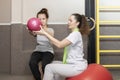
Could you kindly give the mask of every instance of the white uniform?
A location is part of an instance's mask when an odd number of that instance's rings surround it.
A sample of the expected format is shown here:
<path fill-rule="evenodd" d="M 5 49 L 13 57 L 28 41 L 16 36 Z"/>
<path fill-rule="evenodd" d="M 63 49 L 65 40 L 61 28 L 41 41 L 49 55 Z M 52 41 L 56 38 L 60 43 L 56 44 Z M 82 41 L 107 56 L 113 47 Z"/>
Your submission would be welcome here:
<path fill-rule="evenodd" d="M 58 63 L 48 64 L 45 69 L 44 79 L 42 80 L 55 80 L 54 78 L 56 73 L 57 77 L 58 75 L 66 77 L 71 77 L 79 74 L 84 71 L 87 67 L 88 63 L 87 65 L 87 60 L 86 60 L 82 57 L 84 56 L 83 49 L 83 44 L 82 37 L 80 33 L 81 32 L 76 31 L 71 33 L 70 34 L 66 39 L 70 41 L 71 43 L 67 48 L 67 53 L 68 51 L 67 57 L 66 64 Z M 60 79 L 55 79 L 58 80 Z"/>

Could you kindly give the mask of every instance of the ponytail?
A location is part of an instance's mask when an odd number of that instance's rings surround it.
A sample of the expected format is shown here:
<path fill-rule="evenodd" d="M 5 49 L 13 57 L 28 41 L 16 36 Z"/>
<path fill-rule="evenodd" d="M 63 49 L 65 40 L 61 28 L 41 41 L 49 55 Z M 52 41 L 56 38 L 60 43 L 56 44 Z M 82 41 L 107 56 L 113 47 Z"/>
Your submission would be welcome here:
<path fill-rule="evenodd" d="M 90 31 L 89 28 L 87 20 L 85 16 L 83 15 L 81 15 L 81 16 L 80 29 L 79 27 L 81 34 L 86 35 L 88 35 Z"/>

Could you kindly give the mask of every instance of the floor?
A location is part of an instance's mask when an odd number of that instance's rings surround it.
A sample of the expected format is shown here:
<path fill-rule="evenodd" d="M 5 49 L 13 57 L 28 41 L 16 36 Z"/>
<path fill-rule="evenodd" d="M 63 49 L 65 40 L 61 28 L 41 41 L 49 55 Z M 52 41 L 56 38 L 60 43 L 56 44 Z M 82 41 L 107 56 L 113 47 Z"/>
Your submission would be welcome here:
<path fill-rule="evenodd" d="M 33 75 L 12 75 L 8 74 L 0 73 L 0 80 L 34 80 L 32 76 Z M 120 80 L 120 70 L 112 70 L 110 71 L 113 76 L 113 80 Z"/>
<path fill-rule="evenodd" d="M 32 76 L 33 75 L 16 75 L 4 74 L 1 73 L 0 76 L 0 80 L 34 80 Z"/>
<path fill-rule="evenodd" d="M 113 80 L 120 80 L 120 69 L 115 69 L 117 70 L 110 70 L 111 73 L 113 77 Z"/>

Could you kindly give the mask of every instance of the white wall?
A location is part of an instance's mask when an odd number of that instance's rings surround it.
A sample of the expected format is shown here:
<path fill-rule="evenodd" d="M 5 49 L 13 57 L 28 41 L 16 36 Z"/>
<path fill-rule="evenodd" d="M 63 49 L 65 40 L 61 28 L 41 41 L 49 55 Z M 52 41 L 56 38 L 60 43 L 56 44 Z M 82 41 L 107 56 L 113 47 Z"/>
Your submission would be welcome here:
<path fill-rule="evenodd" d="M 11 9 L 12 7 L 11 12 L 11 23 L 14 23 L 12 24 L 17 23 L 22 23 L 22 18 L 23 20 L 22 16 L 24 15 L 22 15 L 23 13 L 22 9 L 23 11 L 22 6 L 22 0 L 11 0 Z"/>
<path fill-rule="evenodd" d="M 101 12 L 100 15 L 100 20 L 119 20 L 120 22 L 120 11 L 118 12 Z M 99 0 L 100 2 L 100 6 L 119 6 L 120 8 L 120 0 Z M 119 10 L 120 10 L 120 9 L 119 8 Z"/>
<path fill-rule="evenodd" d="M 0 0 L 0 25 L 6 23 L 4 24 L 9 23 L 10 23 L 11 17 L 11 0 Z"/>
<path fill-rule="evenodd" d="M 49 19 L 49 23 L 52 24 L 62 24 L 67 23 L 67 20 L 69 16 L 73 13 L 77 13 L 75 12 L 83 14 L 85 13 L 85 0 L 12 0 L 14 4 L 12 4 L 13 8 L 12 6 L 12 23 L 18 22 L 22 22 L 22 23 L 26 24 L 27 20 L 32 17 L 35 17 L 37 12 L 41 9 L 43 8 L 47 8 L 49 11 L 50 18 Z"/>
<path fill-rule="evenodd" d="M 98 0 L 100 1 L 100 5 L 105 6 L 120 6 L 120 0 Z"/>

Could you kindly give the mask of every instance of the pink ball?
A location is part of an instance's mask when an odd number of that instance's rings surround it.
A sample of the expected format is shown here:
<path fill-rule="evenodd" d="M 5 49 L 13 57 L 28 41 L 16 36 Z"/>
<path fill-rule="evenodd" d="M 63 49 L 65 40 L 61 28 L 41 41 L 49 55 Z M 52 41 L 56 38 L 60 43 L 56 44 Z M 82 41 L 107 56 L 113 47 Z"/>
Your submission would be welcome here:
<path fill-rule="evenodd" d="M 29 30 L 34 31 L 39 31 L 41 29 L 40 26 L 41 25 L 43 24 L 41 23 L 40 19 L 36 18 L 30 18 L 27 23 L 27 26 Z"/>

